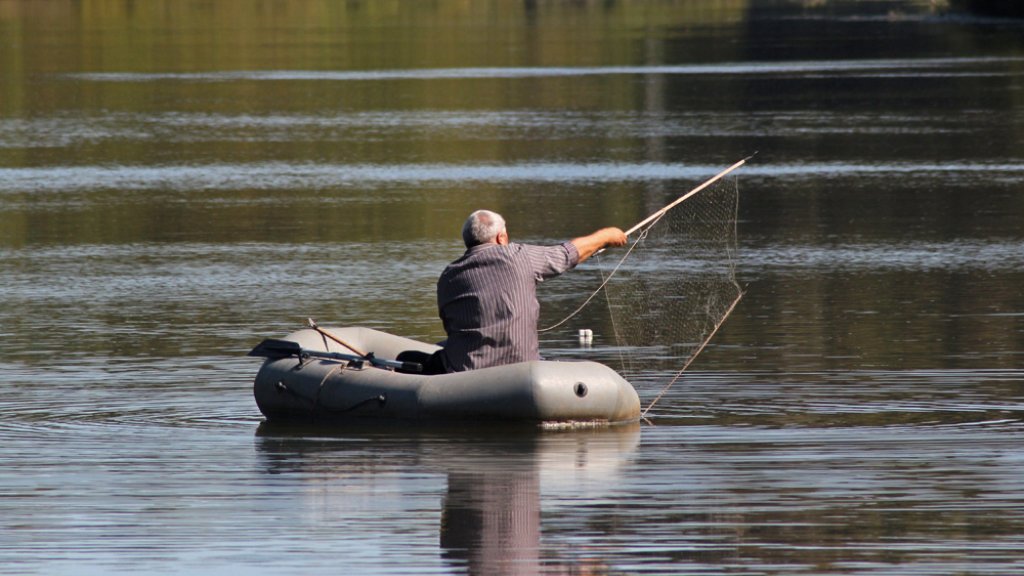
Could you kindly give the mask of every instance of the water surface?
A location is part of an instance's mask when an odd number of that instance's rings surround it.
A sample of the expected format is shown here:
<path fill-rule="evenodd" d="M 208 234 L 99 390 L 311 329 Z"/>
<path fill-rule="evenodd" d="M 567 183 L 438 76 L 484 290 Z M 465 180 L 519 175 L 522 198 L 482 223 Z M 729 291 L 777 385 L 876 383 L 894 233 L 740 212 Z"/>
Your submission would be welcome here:
<path fill-rule="evenodd" d="M 533 574 L 1020 574 L 1024 566 L 1024 236 L 1024 24 L 941 11 L 935 3 L 904 1 L 802 3 L 734 0 L 726 2 L 475 3 L 0 2 L 0 370 L 0 573 Z M 721 169 L 757 152 L 739 172 L 739 275 L 747 294 L 711 345 L 639 425 L 605 430 L 543 431 L 472 426 L 300 428 L 264 424 L 250 393 L 258 362 L 244 354 L 264 337 L 280 337 L 315 317 L 322 325 L 364 325 L 433 342 L 443 336 L 432 299 L 437 273 L 461 252 L 458 231 L 467 213 L 483 205 L 506 214 L 513 239 L 550 244 L 609 224 L 627 228 Z M 609 322 L 596 307 L 541 339 L 546 356 L 614 361 Z M 594 289 L 610 254 L 541 287 L 544 326 L 561 319 Z M 670 374 L 654 371 L 633 382 L 646 405 Z M 581 326 L 595 329 L 594 345 L 581 346 L 575 334 Z M 664 270 L 686 269 L 688 262 L 666 260 Z"/>

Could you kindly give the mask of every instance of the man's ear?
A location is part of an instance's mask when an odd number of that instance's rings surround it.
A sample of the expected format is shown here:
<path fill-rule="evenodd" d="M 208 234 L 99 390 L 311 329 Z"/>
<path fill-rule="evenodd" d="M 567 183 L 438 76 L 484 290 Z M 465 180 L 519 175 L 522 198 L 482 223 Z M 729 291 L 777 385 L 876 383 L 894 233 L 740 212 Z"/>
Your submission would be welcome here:
<path fill-rule="evenodd" d="M 509 244 L 509 236 L 506 229 L 501 231 L 496 238 L 496 243 L 500 245 L 505 245 Z"/>

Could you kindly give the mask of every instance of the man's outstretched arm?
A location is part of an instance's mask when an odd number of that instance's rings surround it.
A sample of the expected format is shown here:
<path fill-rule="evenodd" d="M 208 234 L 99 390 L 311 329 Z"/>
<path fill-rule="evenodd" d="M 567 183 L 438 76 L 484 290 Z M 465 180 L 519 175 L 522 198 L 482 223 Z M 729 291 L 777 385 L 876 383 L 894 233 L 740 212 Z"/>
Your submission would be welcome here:
<path fill-rule="evenodd" d="M 624 246 L 627 242 L 627 237 L 623 231 L 616 227 L 608 227 L 600 229 L 589 235 L 572 239 L 571 241 L 576 247 L 579 254 L 579 262 L 583 262 L 599 250 L 606 248 Z"/>

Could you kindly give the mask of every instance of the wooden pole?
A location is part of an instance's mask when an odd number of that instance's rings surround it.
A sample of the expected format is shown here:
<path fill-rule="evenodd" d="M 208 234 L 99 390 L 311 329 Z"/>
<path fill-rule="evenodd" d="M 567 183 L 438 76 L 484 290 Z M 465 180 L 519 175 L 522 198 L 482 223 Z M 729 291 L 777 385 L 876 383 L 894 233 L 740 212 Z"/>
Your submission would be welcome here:
<path fill-rule="evenodd" d="M 667 211 L 701 191 L 741 166 L 753 156 L 750 156 L 737 162 L 706 181 L 697 187 L 683 195 L 643 220 L 624 233 L 628 236 L 632 234 L 647 224 L 665 214 Z"/>
<path fill-rule="evenodd" d="M 641 414 L 641 418 L 645 418 L 647 414 L 651 409 L 683 374 L 688 368 L 693 361 L 703 350 L 715 335 L 745 294 L 741 291 L 729 307 L 711 332 L 700 345 L 696 351 L 689 357 L 682 369 L 678 371 L 674 377 L 650 403 L 647 407 Z"/>
<path fill-rule="evenodd" d="M 328 331 L 318 326 L 316 322 L 312 318 L 308 318 L 308 323 L 310 327 L 326 337 L 347 348 L 357 355 L 364 358 L 368 357 L 367 354 Z"/>

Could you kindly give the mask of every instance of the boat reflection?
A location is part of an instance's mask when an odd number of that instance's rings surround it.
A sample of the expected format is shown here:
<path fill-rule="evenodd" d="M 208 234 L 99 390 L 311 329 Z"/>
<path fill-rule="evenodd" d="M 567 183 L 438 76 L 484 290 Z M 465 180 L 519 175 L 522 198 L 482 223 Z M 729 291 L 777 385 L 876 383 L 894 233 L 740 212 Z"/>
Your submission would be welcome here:
<path fill-rule="evenodd" d="M 375 513 L 407 515 L 409 530 L 425 533 L 430 525 L 438 534 L 439 554 L 450 568 L 469 574 L 601 574 L 609 571 L 595 554 L 592 558 L 577 545 L 570 549 L 545 540 L 544 515 L 553 511 L 544 507 L 546 502 L 586 502 L 610 496 L 640 443 L 640 424 L 593 429 L 555 430 L 486 427 L 482 429 L 329 429 L 262 424 L 257 432 L 256 449 L 268 474 L 303 475 L 306 489 L 295 497 L 300 501 L 291 508 L 309 515 L 311 520 L 335 523 L 343 519 L 351 531 L 373 531 Z M 392 535 L 381 533 L 375 536 L 385 540 Z M 405 540 L 417 538 L 406 533 Z"/>

